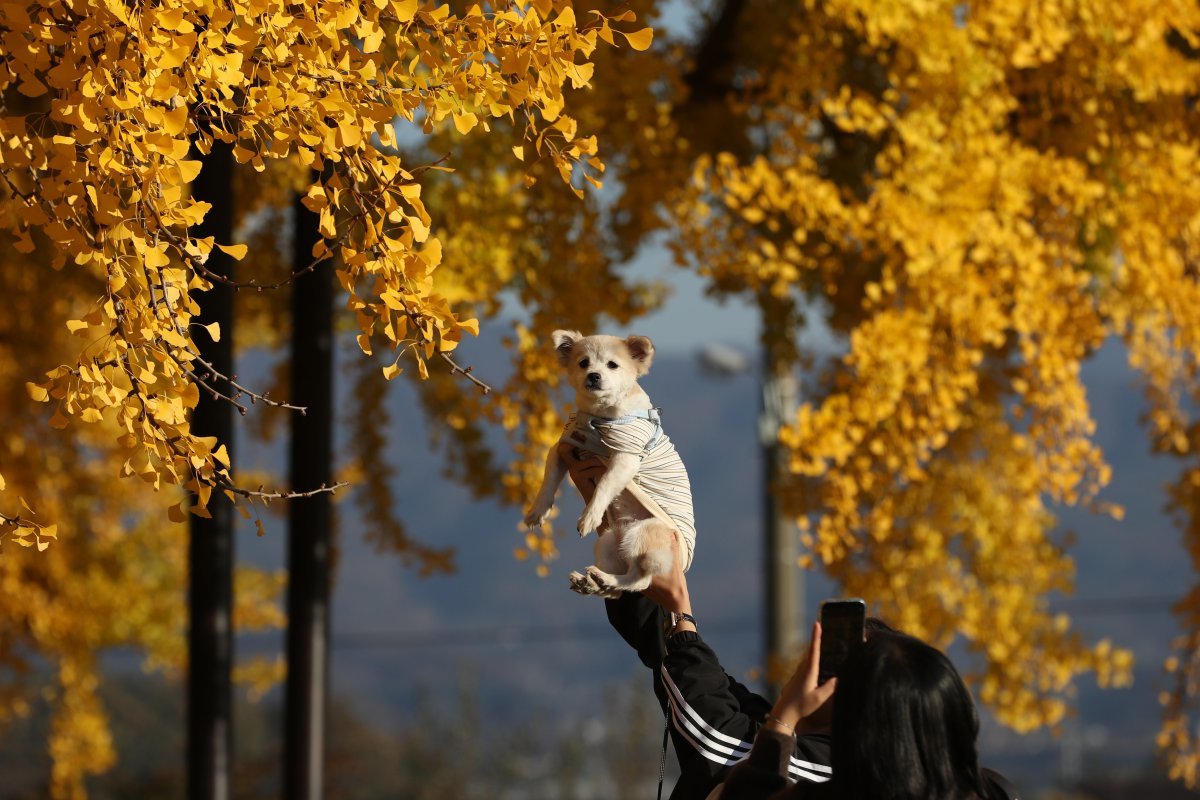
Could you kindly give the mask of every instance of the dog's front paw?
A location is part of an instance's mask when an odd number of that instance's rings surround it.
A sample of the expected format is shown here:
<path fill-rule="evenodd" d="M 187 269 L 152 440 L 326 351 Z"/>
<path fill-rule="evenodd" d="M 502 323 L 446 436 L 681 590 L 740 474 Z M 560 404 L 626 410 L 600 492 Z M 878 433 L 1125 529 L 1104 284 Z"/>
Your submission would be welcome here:
<path fill-rule="evenodd" d="M 524 525 L 528 528 L 537 528 L 542 526 L 549 514 L 552 507 L 546 507 L 544 508 L 535 506 L 529 509 L 524 517 Z"/>
<path fill-rule="evenodd" d="M 581 537 L 585 536 L 589 533 L 599 529 L 603 521 L 603 510 L 597 508 L 589 505 L 579 519 L 577 529 Z"/>

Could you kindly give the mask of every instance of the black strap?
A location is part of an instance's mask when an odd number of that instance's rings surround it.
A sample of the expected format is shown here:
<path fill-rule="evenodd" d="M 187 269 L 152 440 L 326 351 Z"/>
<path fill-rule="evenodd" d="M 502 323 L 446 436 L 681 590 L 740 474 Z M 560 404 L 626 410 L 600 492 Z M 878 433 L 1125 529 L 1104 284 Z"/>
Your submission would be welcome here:
<path fill-rule="evenodd" d="M 664 705 L 663 711 L 666 718 L 664 732 L 662 750 L 660 761 L 660 769 L 658 791 L 658 800 L 662 800 L 662 794 L 665 775 L 665 765 L 670 728 L 671 710 Z M 664 630 L 664 622 L 670 618 L 661 607 L 655 606 L 655 612 L 658 617 L 658 623 L 659 665 L 661 665 L 667 651 L 667 637 Z M 656 669 L 655 674 L 656 683 L 661 682 Z"/>
<path fill-rule="evenodd" d="M 660 769 L 658 789 L 658 800 L 662 800 L 662 794 L 665 776 L 665 764 L 667 752 L 667 747 L 669 738 L 670 722 L 668 718 L 664 731 L 661 759 L 660 760 Z"/>

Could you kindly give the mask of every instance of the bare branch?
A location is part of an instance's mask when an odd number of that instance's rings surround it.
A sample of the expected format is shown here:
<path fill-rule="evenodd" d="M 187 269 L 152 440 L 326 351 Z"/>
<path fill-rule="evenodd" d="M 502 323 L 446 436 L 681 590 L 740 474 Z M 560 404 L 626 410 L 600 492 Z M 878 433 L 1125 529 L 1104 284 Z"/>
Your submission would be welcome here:
<path fill-rule="evenodd" d="M 236 402 L 237 398 L 244 395 L 251 398 L 251 403 L 261 402 L 269 406 L 297 411 L 302 415 L 306 414 L 308 408 L 270 399 L 267 393 L 258 393 L 238 383 L 235 376 L 226 376 L 214 368 L 212 364 L 203 358 L 197 350 L 189 348 L 187 352 L 193 356 L 194 361 L 205 369 L 211 377 L 229 384 L 237 392 L 235 396 L 224 395 L 205 384 L 206 388 L 237 406 L 242 414 L 246 413 L 246 409 Z M 188 375 L 202 384 L 203 382 L 193 369 Z"/>
<path fill-rule="evenodd" d="M 275 283 L 261 284 L 253 280 L 242 282 L 236 281 L 207 269 L 204 259 L 186 252 L 182 238 L 163 224 L 156 207 L 150 206 L 159 225 L 159 230 L 170 243 L 175 246 L 181 257 L 201 276 L 207 280 L 230 287 L 235 290 L 252 289 L 258 291 L 279 289 L 290 284 L 300 277 L 314 270 L 318 264 L 332 258 L 333 248 L 328 248 L 326 254 L 317 257 L 306 266 L 294 272 L 288 277 Z M 348 235 L 344 234 L 333 242 L 336 247 L 345 242 Z"/>
<path fill-rule="evenodd" d="M 459 373 L 465 376 L 469 380 L 480 388 L 483 394 L 488 395 L 491 391 L 491 387 L 472 375 L 473 367 L 469 366 L 465 368 L 459 366 L 454 360 L 449 353 L 443 352 L 438 353 L 445 361 L 451 365 L 451 374 Z"/>
<path fill-rule="evenodd" d="M 325 493 L 335 493 L 339 489 L 349 487 L 350 483 L 342 481 L 331 485 L 322 484 L 319 488 L 304 492 L 286 491 L 266 491 L 260 486 L 258 490 L 249 490 L 238 487 L 231 483 L 222 482 L 216 488 L 226 491 L 251 499 L 261 500 L 265 502 L 274 500 L 303 498 L 310 497 Z"/>

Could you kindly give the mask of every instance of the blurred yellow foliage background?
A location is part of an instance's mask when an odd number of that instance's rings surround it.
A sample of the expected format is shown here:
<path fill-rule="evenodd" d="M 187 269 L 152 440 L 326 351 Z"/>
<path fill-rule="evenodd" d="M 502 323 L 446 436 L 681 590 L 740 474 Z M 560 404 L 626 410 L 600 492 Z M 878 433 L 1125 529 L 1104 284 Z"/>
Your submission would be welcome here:
<path fill-rule="evenodd" d="M 1200 380 L 1200 183 L 1194 178 L 1200 139 L 1200 5 L 1182 0 L 946 2 L 937 0 L 729 0 L 703 5 L 694 36 L 647 31 L 666 4 L 546 1 L 488 6 L 392 0 L 306 4 L 196 0 L 159 6 L 59 1 L 1 6 L 0 218 L 13 233 L 0 278 L 26 313 L 4 368 L 7 418 L 29 422 L 0 452 L 0 509 L 8 536 L 31 549 L 0 556 L 3 591 L 25 612 L 36 649 L 53 652 L 77 701 L 62 704 L 56 759 L 61 797 L 110 760 L 90 683 L 95 650 L 113 641 L 87 628 L 68 638 L 77 578 L 139 550 L 169 554 L 182 545 L 160 515 L 188 488 L 262 500 L 236 480 L 216 443 L 190 436 L 186 415 L 199 393 L 191 325 L 211 280 L 203 261 L 215 246 L 242 258 L 235 280 L 265 286 L 285 280 L 266 224 L 242 243 L 205 241 L 189 233 L 205 212 L 186 191 L 214 137 L 234 144 L 243 214 L 272 215 L 295 188 L 322 220 L 316 259 L 334 258 L 361 350 L 384 361 L 359 376 L 358 408 L 379 408 L 380 373 L 418 377 L 425 427 L 457 481 L 517 505 L 531 497 L 563 419 L 548 331 L 630 326 L 661 299 L 662 288 L 628 281 L 620 269 L 645 244 L 666 243 L 680 265 L 705 277 L 714 295 L 748 297 L 761 310 L 765 343 L 789 369 L 805 369 L 808 401 L 781 434 L 794 474 L 781 499 L 802 525 L 809 560 L 899 626 L 939 644 L 966 643 L 979 696 L 1018 731 L 1061 722 L 1076 678 L 1088 673 L 1107 686 L 1130 680 L 1131 655 L 1111 641 L 1086 641 L 1048 607 L 1050 595 L 1072 591 L 1075 566 L 1054 531 L 1054 506 L 1081 506 L 1118 516 L 1099 496 L 1110 477 L 1079 371 L 1106 341 L 1121 341 L 1146 387 L 1150 446 L 1179 457 L 1182 475 L 1166 497 L 1183 521 L 1190 558 L 1200 560 Z M 1200 681 L 1200 593 L 1180 601 L 1181 631 L 1160 745 L 1174 776 L 1195 784 L 1200 745 L 1190 733 Z M 507 304 L 522 311 L 505 336 L 512 375 L 484 396 L 434 358 L 498 319 Z M 113 617 L 121 639 L 178 660 L 177 617 Z M 276 300 L 250 295 L 248 341 L 271 344 L 282 313 Z M 448 568 L 445 554 L 409 538 L 399 524 L 376 528 L 425 570 Z M 516 542 L 516 555 L 544 569 L 557 552 L 551 525 Z M 163 488 L 160 510 L 133 498 L 139 483 L 113 480 L 119 470 Z M 513 459 L 499 464 L 485 438 L 493 426 L 507 430 Z M 814 330 L 830 333 L 844 350 L 824 360 L 808 344 Z M 387 487 L 376 471 L 370 501 L 384 515 Z M 354 431 L 359 450 L 379 452 L 367 423 Z M 137 581 L 178 581 L 178 552 L 171 575 L 138 570 Z M 52 594 L 62 620 L 52 618 L 31 587 Z M 50 590 L 31 577 L 54 568 L 63 576 Z M 8 709 L 20 710 L 20 687 L 4 687 Z"/>

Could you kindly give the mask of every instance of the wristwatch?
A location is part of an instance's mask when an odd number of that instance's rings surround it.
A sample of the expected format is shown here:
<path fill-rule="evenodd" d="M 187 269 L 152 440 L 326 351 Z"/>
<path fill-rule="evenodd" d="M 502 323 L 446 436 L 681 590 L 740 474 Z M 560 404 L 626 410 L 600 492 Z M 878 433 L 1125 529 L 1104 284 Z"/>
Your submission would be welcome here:
<path fill-rule="evenodd" d="M 685 612 L 678 612 L 670 611 L 665 614 L 663 621 L 663 625 L 664 635 L 668 638 L 672 637 L 681 622 L 686 621 L 691 623 L 698 628 L 697 622 L 694 616 Z"/>

